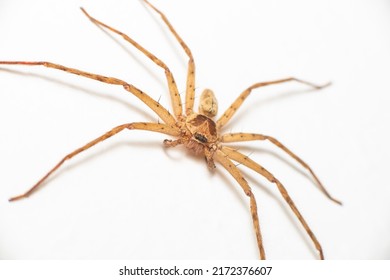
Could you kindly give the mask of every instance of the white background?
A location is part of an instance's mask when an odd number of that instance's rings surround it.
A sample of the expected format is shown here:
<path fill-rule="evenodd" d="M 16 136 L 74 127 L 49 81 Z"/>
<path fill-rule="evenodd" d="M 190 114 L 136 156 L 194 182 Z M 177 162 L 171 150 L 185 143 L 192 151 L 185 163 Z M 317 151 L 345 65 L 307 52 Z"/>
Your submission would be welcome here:
<path fill-rule="evenodd" d="M 390 89 L 390 3 L 386 1 L 310 1 L 306 0 L 284 1 L 204 1 L 154 0 L 154 4 L 166 14 L 193 52 L 196 61 L 198 95 L 204 87 L 212 88 L 219 99 L 221 114 L 243 89 L 255 82 L 294 76 L 318 83 L 333 81 L 332 87 L 319 91 L 308 91 L 307 87 L 292 83 L 254 91 L 225 130 L 271 134 L 285 144 L 312 166 L 330 192 L 345 203 L 341 208 L 324 197 L 303 168 L 271 144 L 257 142 L 240 149 L 270 170 L 286 187 L 321 243 L 327 259 L 390 259 L 390 218 L 389 153 Z M 255 259 L 258 255 L 247 199 L 232 178 L 219 166 L 214 174 L 208 171 L 203 159 L 194 158 L 181 148 L 166 150 L 161 145 L 166 136 L 147 132 L 124 132 L 70 161 L 36 193 L 28 199 L 10 204 L 7 199 L 26 190 L 65 155 L 117 125 L 134 121 L 157 121 L 157 117 L 141 102 L 121 89 L 49 69 L 0 66 L 0 259 Z M 169 65 L 175 75 L 180 91 L 184 92 L 187 58 L 158 16 L 139 1 L 132 0 L 108 1 L 22 1 L 0 0 L 0 60 L 46 60 L 100 74 L 121 78 L 139 87 L 169 108 L 170 104 L 163 72 L 138 51 L 121 40 L 114 40 L 86 19 L 79 9 L 82 5 L 95 17 L 127 33 Z M 246 175 L 257 197 L 265 248 L 269 259 L 313 259 L 318 257 L 309 239 L 273 185 L 248 170 Z"/>

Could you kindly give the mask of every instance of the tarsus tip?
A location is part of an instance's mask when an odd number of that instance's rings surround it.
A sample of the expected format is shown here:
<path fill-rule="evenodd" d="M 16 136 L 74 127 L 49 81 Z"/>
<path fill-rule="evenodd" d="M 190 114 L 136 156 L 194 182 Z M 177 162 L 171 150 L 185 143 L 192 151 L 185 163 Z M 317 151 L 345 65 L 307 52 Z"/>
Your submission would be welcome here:
<path fill-rule="evenodd" d="M 334 202 L 341 206 L 344 204 L 341 202 L 341 201 L 333 199 Z"/>
<path fill-rule="evenodd" d="M 330 81 L 325 84 L 319 87 L 319 89 L 325 88 L 331 86 L 332 84 L 332 82 Z"/>
<path fill-rule="evenodd" d="M 88 14 L 84 8 L 85 7 L 80 7 L 80 9 L 84 14 L 88 16 Z"/>
<path fill-rule="evenodd" d="M 26 197 L 27 196 L 22 195 L 18 196 L 12 197 L 8 199 L 9 202 L 13 202 L 21 199 Z"/>

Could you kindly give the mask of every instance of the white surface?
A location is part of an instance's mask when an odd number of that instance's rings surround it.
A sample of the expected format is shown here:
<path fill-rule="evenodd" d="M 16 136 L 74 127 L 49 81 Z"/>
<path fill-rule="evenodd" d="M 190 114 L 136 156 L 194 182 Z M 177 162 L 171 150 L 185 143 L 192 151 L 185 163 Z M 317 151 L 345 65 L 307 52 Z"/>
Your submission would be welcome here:
<path fill-rule="evenodd" d="M 205 87 L 212 88 L 219 99 L 221 114 L 243 89 L 255 82 L 293 76 L 319 83 L 333 81 L 333 86 L 321 91 L 307 91 L 307 87 L 292 83 L 254 91 L 225 130 L 257 132 L 275 136 L 310 164 L 331 193 L 345 203 L 340 207 L 329 201 L 319 192 L 306 172 L 291 159 L 267 143 L 254 143 L 242 150 L 274 173 L 286 187 L 321 243 L 327 259 L 390 259 L 390 189 L 388 176 L 389 142 L 390 4 L 386 1 L 248 1 L 203 1 L 155 0 L 154 4 L 165 13 L 192 50 L 196 61 L 198 94 Z M 66 165 L 30 198 L 16 203 L 7 203 L 8 198 L 26 190 L 63 156 L 118 124 L 135 121 L 156 121 L 157 117 L 138 100 L 117 87 L 38 67 L 14 67 L 0 66 L 0 114 L 1 126 L 0 149 L 0 259 L 252 259 L 258 256 L 247 200 L 238 186 L 220 166 L 212 175 L 202 159 L 189 158 L 181 148 L 164 150 L 161 143 L 165 136 L 146 132 L 125 132 L 77 157 Z M 152 13 L 139 1 L 66 1 L 4 1 L 0 1 L 0 60 L 46 60 L 89 71 L 124 79 L 143 89 L 165 106 L 170 106 L 163 72 L 139 52 L 121 40 L 114 41 L 85 18 L 78 8 L 82 5 L 95 17 L 127 33 L 167 63 L 175 75 L 180 91 L 184 92 L 186 57 L 159 17 Z M 251 172 L 245 172 L 258 199 L 259 211 L 267 256 L 272 259 L 310 259 L 318 257 L 310 241 L 273 186 Z"/>

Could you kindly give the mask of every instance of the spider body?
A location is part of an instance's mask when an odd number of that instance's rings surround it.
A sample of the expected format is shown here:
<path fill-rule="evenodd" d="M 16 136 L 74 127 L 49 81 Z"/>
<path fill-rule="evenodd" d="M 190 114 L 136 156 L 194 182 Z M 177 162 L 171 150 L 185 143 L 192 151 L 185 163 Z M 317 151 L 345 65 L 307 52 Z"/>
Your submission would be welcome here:
<path fill-rule="evenodd" d="M 208 164 L 209 169 L 214 169 L 215 167 L 213 156 L 219 144 L 218 132 L 216 123 L 212 118 L 216 115 L 218 107 L 217 106 L 217 102 L 214 93 L 209 89 L 205 89 L 202 93 L 200 97 L 199 110 L 200 114 L 194 113 L 190 113 L 186 118 L 185 125 L 190 136 L 185 144 L 186 147 L 196 155 L 204 155 L 205 159 Z"/>
<path fill-rule="evenodd" d="M 166 64 L 127 35 L 92 17 L 82 8 L 82 12 L 95 24 L 120 36 L 140 51 L 164 71 L 173 109 L 171 113 L 138 87 L 120 79 L 88 72 L 46 61 L 0 61 L 0 65 L 42 66 L 112 85 L 121 86 L 126 92 L 135 96 L 157 114 L 163 123 L 145 122 L 136 122 L 119 125 L 111 129 L 102 135 L 80 147 L 65 156 L 34 185 L 23 194 L 10 198 L 9 201 L 15 201 L 29 196 L 39 188 L 48 177 L 65 163 L 80 153 L 85 151 L 99 143 L 108 139 L 124 130 L 145 130 L 165 134 L 176 138 L 163 140 L 166 147 L 173 147 L 179 145 L 183 145 L 194 154 L 205 157 L 208 167 L 214 170 L 216 162 L 231 175 L 249 198 L 250 210 L 260 258 L 265 260 L 265 254 L 260 227 L 260 222 L 258 217 L 256 200 L 251 188 L 235 162 L 256 172 L 275 185 L 283 198 L 299 221 L 318 251 L 320 259 L 324 258 L 322 247 L 285 188 L 282 184 L 274 175 L 259 164 L 235 149 L 227 145 L 232 142 L 255 141 L 269 141 L 292 158 L 311 174 L 321 191 L 332 201 L 341 204 L 338 200 L 334 199 L 326 190 L 310 167 L 294 153 L 274 137 L 256 133 L 224 133 L 223 129 L 253 90 L 261 87 L 289 82 L 295 82 L 307 85 L 316 89 L 320 89 L 328 85 L 318 85 L 292 77 L 271 81 L 256 83 L 246 88 L 226 110 L 218 120 L 214 121 L 218 108 L 217 101 L 212 91 L 208 89 L 204 90 L 200 98 L 199 113 L 193 112 L 195 91 L 195 66 L 193 56 L 189 48 L 181 38 L 163 13 L 146 0 L 143 1 L 160 16 L 189 58 L 188 62 L 185 101 L 183 106 L 173 75 Z"/>
<path fill-rule="evenodd" d="M 177 121 L 176 126 L 181 128 L 180 138 L 176 140 L 164 140 L 164 144 L 168 147 L 173 147 L 182 143 L 189 151 L 198 156 L 203 155 L 205 158 L 209 168 L 214 170 L 215 166 L 213 156 L 218 146 L 218 136 L 217 131 L 216 124 L 213 120 L 208 117 L 201 114 L 193 113 L 186 117 L 184 122 Z"/>
<path fill-rule="evenodd" d="M 199 114 L 192 113 L 191 115 L 187 117 L 186 124 L 186 126 L 195 139 L 199 141 L 200 143 L 205 144 L 212 144 L 216 142 L 218 138 L 216 126 L 215 122 L 211 119 L 203 115 Z"/>

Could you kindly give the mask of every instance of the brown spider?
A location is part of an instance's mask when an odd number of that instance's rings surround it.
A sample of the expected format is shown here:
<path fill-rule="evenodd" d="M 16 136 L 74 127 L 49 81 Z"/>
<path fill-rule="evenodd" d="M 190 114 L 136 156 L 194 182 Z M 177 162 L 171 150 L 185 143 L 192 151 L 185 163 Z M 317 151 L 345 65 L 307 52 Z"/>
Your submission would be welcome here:
<path fill-rule="evenodd" d="M 193 57 L 189 48 L 175 30 L 163 13 L 146 0 L 143 1 L 159 15 L 184 50 L 189 59 L 186 86 L 186 98 L 183 106 L 173 75 L 166 64 L 127 35 L 90 16 L 82 7 L 81 10 L 92 22 L 121 36 L 156 64 L 164 70 L 170 94 L 173 109 L 173 113 L 171 113 L 148 95 L 133 85 L 119 79 L 91 73 L 45 61 L 34 62 L 24 61 L 0 61 L 1 65 L 10 65 L 43 66 L 63 71 L 109 84 L 120 85 L 127 91 L 136 96 L 158 115 L 164 123 L 140 122 L 128 123 L 117 126 L 104 134 L 65 156 L 31 188 L 27 192 L 9 199 L 9 201 L 15 201 L 29 196 L 55 171 L 66 161 L 80 153 L 126 129 L 132 130 L 136 129 L 157 132 L 176 137 L 176 140 L 164 139 L 164 145 L 168 147 L 183 145 L 196 155 L 205 157 L 209 169 L 214 170 L 216 161 L 222 165 L 236 180 L 250 200 L 250 208 L 259 251 L 260 259 L 265 259 L 265 254 L 257 211 L 256 200 L 248 183 L 234 163 L 237 162 L 255 171 L 276 185 L 283 198 L 289 206 L 311 239 L 319 253 L 319 258 L 324 259 L 323 251 L 319 242 L 292 200 L 284 186 L 268 171 L 260 165 L 238 151 L 225 145 L 224 143 L 260 140 L 267 140 L 285 152 L 310 172 L 323 193 L 334 202 L 341 204 L 341 202 L 333 198 L 326 190 L 310 167 L 296 155 L 276 139 L 270 136 L 254 133 L 234 133 L 220 134 L 221 130 L 233 116 L 253 90 L 261 87 L 293 81 L 307 85 L 316 89 L 320 89 L 329 85 L 317 85 L 292 77 L 271 81 L 256 83 L 244 90 L 218 120 L 213 120 L 217 113 L 217 101 L 212 91 L 208 89 L 204 90 L 200 98 L 199 113 L 194 112 L 195 76 L 195 66 Z"/>

